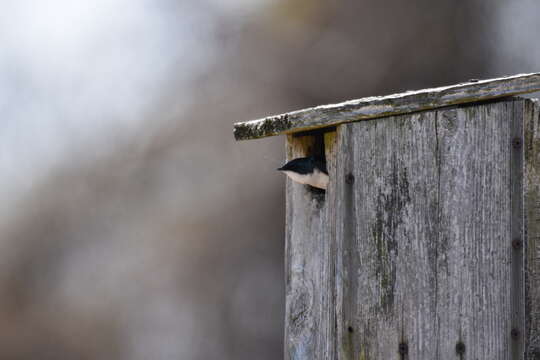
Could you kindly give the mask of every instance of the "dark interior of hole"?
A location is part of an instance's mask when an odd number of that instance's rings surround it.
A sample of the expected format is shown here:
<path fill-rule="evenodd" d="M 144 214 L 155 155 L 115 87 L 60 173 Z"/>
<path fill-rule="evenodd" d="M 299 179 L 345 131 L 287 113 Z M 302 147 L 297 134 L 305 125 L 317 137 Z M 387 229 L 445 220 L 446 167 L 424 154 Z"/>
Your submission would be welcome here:
<path fill-rule="evenodd" d="M 323 132 L 318 134 L 314 134 L 314 144 L 312 152 L 314 153 L 310 154 L 315 157 L 317 159 L 322 161 L 326 164 L 325 149 L 324 136 Z"/>
<path fill-rule="evenodd" d="M 318 159 L 326 163 L 325 150 L 324 134 L 328 132 L 332 132 L 336 131 L 336 127 L 327 127 L 321 129 L 306 131 L 298 132 L 293 134 L 294 137 L 312 136 L 314 139 L 314 144 L 306 149 L 306 156 L 313 156 Z"/>
<path fill-rule="evenodd" d="M 326 163 L 324 136 L 323 132 L 313 134 L 314 142 L 313 149 L 311 149 L 311 154 L 308 154 L 308 156 L 314 156 L 316 159 Z M 325 190 L 313 187 L 308 185 L 309 190 L 312 194 L 323 198 L 320 200 L 324 200 Z"/>

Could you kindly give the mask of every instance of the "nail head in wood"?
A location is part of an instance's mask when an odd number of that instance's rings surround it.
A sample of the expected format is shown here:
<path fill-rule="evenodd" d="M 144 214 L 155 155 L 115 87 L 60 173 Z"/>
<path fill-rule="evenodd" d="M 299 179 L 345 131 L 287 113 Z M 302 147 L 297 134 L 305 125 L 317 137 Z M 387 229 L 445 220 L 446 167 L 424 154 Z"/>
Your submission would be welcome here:
<path fill-rule="evenodd" d="M 398 347 L 398 351 L 400 355 L 404 356 L 404 355 L 408 354 L 408 344 L 404 342 L 401 342 Z"/>
<path fill-rule="evenodd" d="M 512 141 L 512 145 L 514 149 L 520 149 L 522 144 L 522 142 L 520 138 L 519 137 L 515 137 Z"/>
<path fill-rule="evenodd" d="M 456 343 L 456 353 L 459 355 L 463 355 L 465 352 L 465 344 L 461 341 L 460 341 Z"/>
<path fill-rule="evenodd" d="M 519 338 L 520 332 L 517 328 L 513 328 L 511 331 L 511 337 L 513 340 L 517 340 Z"/>
<path fill-rule="evenodd" d="M 522 245 L 522 241 L 519 239 L 517 238 L 512 241 L 512 247 L 516 250 L 517 250 L 521 249 Z"/>
<path fill-rule="evenodd" d="M 353 184 L 355 179 L 353 174 L 352 173 L 348 173 L 350 174 L 347 174 L 345 178 L 345 182 L 349 185 Z"/>

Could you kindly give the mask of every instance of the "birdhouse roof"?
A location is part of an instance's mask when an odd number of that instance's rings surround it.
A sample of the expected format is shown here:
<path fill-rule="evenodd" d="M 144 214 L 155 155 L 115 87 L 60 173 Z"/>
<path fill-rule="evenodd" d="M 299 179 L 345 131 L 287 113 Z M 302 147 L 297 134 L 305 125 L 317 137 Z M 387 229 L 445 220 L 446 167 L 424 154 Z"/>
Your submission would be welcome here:
<path fill-rule="evenodd" d="M 313 107 L 255 120 L 234 124 L 234 135 L 237 140 L 246 140 L 298 132 L 339 125 L 345 123 L 438 108 L 452 105 L 470 103 L 520 94 L 540 91 L 540 72 L 530 74 L 522 74 L 485 80 L 471 80 L 467 82 L 449 86 L 411 91 L 384 96 L 368 97 L 332 104 Z"/>

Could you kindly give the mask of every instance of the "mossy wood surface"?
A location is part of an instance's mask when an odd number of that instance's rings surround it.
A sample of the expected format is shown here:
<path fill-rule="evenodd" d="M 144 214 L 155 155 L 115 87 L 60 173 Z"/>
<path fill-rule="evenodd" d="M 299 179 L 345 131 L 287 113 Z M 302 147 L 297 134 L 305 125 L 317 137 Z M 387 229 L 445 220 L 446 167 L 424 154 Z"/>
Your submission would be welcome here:
<path fill-rule="evenodd" d="M 451 105 L 475 102 L 496 98 L 538 91 L 540 90 L 540 72 L 531 74 L 523 74 L 486 80 L 472 81 L 456 85 L 412 91 L 385 96 L 363 98 L 335 104 L 319 106 L 246 122 L 242 122 L 234 124 L 234 135 L 237 140 L 245 140 L 309 130 L 372 118 L 408 113 Z"/>
<path fill-rule="evenodd" d="M 331 181 L 325 196 L 302 185 L 287 182 L 286 274 L 287 278 L 286 359 L 476 359 L 480 360 L 537 359 L 540 349 L 540 127 L 537 107 L 532 100 L 509 98 L 495 102 L 436 110 L 338 126 L 336 136 L 328 135 L 327 152 Z M 309 154 L 310 137 L 287 137 L 288 159 Z"/>

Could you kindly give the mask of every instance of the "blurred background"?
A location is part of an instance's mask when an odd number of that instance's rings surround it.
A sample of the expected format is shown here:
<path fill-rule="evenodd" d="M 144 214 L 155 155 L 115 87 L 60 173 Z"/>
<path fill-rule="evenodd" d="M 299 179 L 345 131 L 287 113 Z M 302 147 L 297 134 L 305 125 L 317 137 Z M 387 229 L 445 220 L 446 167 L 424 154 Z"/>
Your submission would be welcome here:
<path fill-rule="evenodd" d="M 471 79 L 540 71 L 539 21 L 540 3 L 534 0 L 457 2 L 453 0 L 429 1 L 201 0 L 48 0 L 0 0 L 0 359 L 282 359 L 284 307 L 284 177 L 274 170 L 284 159 L 283 137 L 235 143 L 232 133 L 232 123 L 312 106 L 361 97 L 450 84 Z"/>

